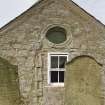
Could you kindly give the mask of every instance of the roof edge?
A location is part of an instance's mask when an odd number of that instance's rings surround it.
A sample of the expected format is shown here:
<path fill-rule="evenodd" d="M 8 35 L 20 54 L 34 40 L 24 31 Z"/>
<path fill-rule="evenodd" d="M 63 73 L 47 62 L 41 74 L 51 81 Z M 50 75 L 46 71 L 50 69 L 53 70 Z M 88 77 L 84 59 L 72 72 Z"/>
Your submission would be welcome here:
<path fill-rule="evenodd" d="M 25 15 L 23 14 L 25 14 L 29 11 L 31 11 L 31 9 L 37 6 L 38 7 L 41 2 L 45 1 L 47 0 L 39 0 L 35 3 L 29 8 L 19 15 L 10 21 L 2 27 L 0 28 L 0 32 L 1 34 L 3 30 L 3 33 L 5 31 L 9 28 L 8 27 L 11 28 L 14 26 L 10 27 L 9 27 L 10 25 L 20 18 L 23 18 L 21 17 Z M 105 27 L 105 25 L 98 19 L 87 11 L 79 5 L 73 1 L 72 0 L 68 0 L 70 3 L 70 1 L 76 6 L 79 8 L 81 9 L 79 10 L 81 10 L 94 19 L 99 23 Z M 19 24 L 19 23 L 18 22 L 18 24 Z"/>
<path fill-rule="evenodd" d="M 0 32 L 4 30 L 6 27 L 7 29 L 9 25 L 13 23 L 20 18 L 29 11 L 33 8 L 38 5 L 43 1 L 45 0 L 39 0 L 30 7 L 23 12 L 19 15 L 15 17 L 6 24 L 0 28 Z"/>
<path fill-rule="evenodd" d="M 68 0 L 71 1 L 78 7 L 87 14 L 94 19 L 99 23 L 103 25 L 105 28 L 105 24 L 104 24 L 98 19 L 90 13 L 83 8 L 72 0 Z"/>

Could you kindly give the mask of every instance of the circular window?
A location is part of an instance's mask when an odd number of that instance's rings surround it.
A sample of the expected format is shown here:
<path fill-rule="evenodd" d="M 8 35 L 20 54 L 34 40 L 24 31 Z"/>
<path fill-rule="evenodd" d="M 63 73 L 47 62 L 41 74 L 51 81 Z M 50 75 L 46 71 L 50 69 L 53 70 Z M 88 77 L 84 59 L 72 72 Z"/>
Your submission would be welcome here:
<path fill-rule="evenodd" d="M 46 38 L 51 42 L 57 44 L 64 43 L 62 42 L 66 41 L 67 37 L 66 39 L 66 30 L 64 28 L 58 27 L 54 27 L 50 29 L 49 29 L 46 35 Z"/>

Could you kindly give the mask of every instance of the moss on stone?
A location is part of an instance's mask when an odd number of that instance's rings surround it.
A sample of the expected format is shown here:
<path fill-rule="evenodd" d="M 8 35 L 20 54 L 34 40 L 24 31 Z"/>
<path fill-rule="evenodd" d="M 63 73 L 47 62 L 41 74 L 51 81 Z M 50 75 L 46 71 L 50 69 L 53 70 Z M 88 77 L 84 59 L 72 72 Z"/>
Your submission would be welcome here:
<path fill-rule="evenodd" d="M 85 56 L 83 57 L 78 57 L 78 58 L 73 60 L 72 62 L 67 65 L 65 80 L 65 105 L 101 105 L 102 101 L 100 98 L 101 96 L 102 98 L 101 89 L 101 65 L 98 64 L 95 60 L 90 57 Z"/>
<path fill-rule="evenodd" d="M 12 65 L 7 61 L 1 58 L 0 59 L 0 105 L 19 105 L 19 99 L 20 101 L 19 97 L 20 95 L 19 91 L 18 76 L 18 67 L 14 65 Z"/>

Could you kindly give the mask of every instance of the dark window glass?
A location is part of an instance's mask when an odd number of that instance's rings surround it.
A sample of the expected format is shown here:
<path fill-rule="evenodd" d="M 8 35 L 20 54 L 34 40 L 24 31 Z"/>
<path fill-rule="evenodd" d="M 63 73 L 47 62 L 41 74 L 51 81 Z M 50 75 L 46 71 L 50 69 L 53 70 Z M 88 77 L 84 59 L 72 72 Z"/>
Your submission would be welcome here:
<path fill-rule="evenodd" d="M 64 71 L 59 71 L 59 82 L 64 82 Z"/>
<path fill-rule="evenodd" d="M 58 68 L 58 56 L 51 56 L 51 68 Z"/>
<path fill-rule="evenodd" d="M 64 68 L 65 66 L 65 62 L 67 61 L 67 57 L 65 56 L 60 56 L 59 59 L 59 68 Z"/>
<path fill-rule="evenodd" d="M 51 81 L 52 83 L 57 82 L 58 82 L 58 71 L 51 71 Z"/>
<path fill-rule="evenodd" d="M 55 28 L 51 28 L 50 31 L 49 29 L 46 35 L 46 38 L 50 41 L 56 44 L 59 44 L 65 41 L 66 39 L 66 33 L 65 29 L 64 29 L 60 27 L 53 27 Z"/>

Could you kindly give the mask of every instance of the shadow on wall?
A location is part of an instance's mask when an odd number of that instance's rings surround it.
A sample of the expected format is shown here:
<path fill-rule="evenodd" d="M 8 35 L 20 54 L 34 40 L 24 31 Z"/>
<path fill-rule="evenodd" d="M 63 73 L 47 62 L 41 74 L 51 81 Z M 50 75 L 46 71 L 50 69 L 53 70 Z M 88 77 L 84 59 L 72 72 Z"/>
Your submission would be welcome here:
<path fill-rule="evenodd" d="M 20 101 L 20 94 L 19 90 L 18 75 L 18 67 L 14 65 L 12 65 L 7 61 L 1 58 L 0 59 L 0 105 L 19 105 Z"/>

